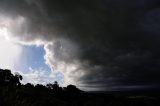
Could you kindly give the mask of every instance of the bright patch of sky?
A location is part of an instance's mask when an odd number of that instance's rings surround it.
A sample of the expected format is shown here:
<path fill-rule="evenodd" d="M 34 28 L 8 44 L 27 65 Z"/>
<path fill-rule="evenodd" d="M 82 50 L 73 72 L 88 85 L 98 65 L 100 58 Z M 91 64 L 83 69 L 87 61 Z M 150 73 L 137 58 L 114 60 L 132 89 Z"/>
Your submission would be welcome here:
<path fill-rule="evenodd" d="M 46 64 L 45 63 L 44 57 L 45 53 L 44 48 L 43 46 L 24 45 L 22 46 L 23 50 L 21 54 L 20 64 L 19 65 L 16 69 L 16 70 L 20 70 L 21 73 L 24 78 L 25 79 L 21 82 L 24 83 L 29 83 L 27 82 L 31 83 L 36 84 L 38 83 L 41 84 L 54 83 L 52 82 L 57 81 L 62 85 L 63 83 L 63 75 L 59 72 L 52 72 L 48 65 Z"/>
<path fill-rule="evenodd" d="M 8 69 L 15 70 L 16 66 L 18 65 L 20 58 L 20 54 L 22 53 L 22 49 L 21 46 L 14 42 L 10 42 L 12 41 L 8 38 L 7 38 L 6 34 L 7 34 L 6 30 L 4 28 L 0 28 L 0 68 L 4 69 Z"/>
<path fill-rule="evenodd" d="M 34 69 L 43 68 L 41 69 L 46 70 L 50 71 L 50 67 L 49 69 L 48 65 L 45 64 L 45 62 L 44 58 L 45 52 L 43 48 L 43 46 L 23 46 L 23 52 L 22 50 L 20 65 L 22 66 L 18 67 L 18 70 L 23 70 L 23 72 L 27 72 L 29 69 L 30 68 Z"/>
<path fill-rule="evenodd" d="M 27 83 L 31 83 L 35 84 L 39 83 L 41 84 L 52 83 L 56 80 L 57 81 L 61 84 L 63 83 L 63 75 L 59 72 L 55 72 L 51 71 L 51 70 L 47 64 L 45 64 L 44 55 L 45 55 L 45 51 L 43 46 L 37 46 L 35 41 L 35 45 L 31 45 L 25 44 L 20 43 L 20 41 L 12 36 L 13 29 L 17 30 L 17 29 L 21 28 L 21 23 L 22 25 L 25 20 L 23 17 L 19 17 L 15 20 L 14 20 L 11 18 L 1 14 L 0 17 L 0 21 L 3 23 L 0 23 L 0 68 L 5 69 L 10 69 L 12 72 L 13 73 L 17 71 L 18 72 L 23 75 L 23 81 L 21 82 Z M 15 22 L 16 24 L 18 26 L 15 26 Z"/>

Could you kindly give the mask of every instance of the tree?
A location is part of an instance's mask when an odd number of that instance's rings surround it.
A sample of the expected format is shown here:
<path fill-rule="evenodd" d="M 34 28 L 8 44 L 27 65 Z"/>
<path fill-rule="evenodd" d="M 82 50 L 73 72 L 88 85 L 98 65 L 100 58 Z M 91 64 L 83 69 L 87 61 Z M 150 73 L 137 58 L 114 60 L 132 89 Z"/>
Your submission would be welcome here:
<path fill-rule="evenodd" d="M 28 83 L 24 85 L 26 88 L 34 88 L 34 85 L 30 83 Z"/>
<path fill-rule="evenodd" d="M 56 80 L 52 86 L 52 88 L 56 93 L 58 91 L 59 87 L 59 85 L 57 81 Z"/>
<path fill-rule="evenodd" d="M 13 75 L 11 72 L 11 70 L 7 69 L 2 70 L 4 69 L 0 69 L 0 81 L 1 85 L 6 85 L 10 84 L 12 79 Z"/>
<path fill-rule="evenodd" d="M 20 80 L 24 79 L 23 78 L 17 71 L 14 76 L 12 75 L 10 82 L 12 85 L 21 85 Z"/>
<path fill-rule="evenodd" d="M 74 85 L 68 85 L 66 89 L 68 91 L 66 92 L 73 93 L 80 93 L 81 90 L 79 89 Z"/>
<path fill-rule="evenodd" d="M 52 84 L 50 83 L 45 86 L 49 89 L 52 89 Z"/>
<path fill-rule="evenodd" d="M 20 75 L 17 71 L 15 74 L 15 78 L 16 77 L 20 80 L 24 79 L 23 78 L 22 75 Z"/>

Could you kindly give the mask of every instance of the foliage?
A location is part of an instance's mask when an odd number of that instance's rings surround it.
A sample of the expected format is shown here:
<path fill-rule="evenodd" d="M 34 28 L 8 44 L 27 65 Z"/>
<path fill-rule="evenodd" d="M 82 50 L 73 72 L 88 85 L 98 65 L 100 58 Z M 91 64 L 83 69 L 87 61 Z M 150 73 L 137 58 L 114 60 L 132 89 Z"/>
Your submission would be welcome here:
<path fill-rule="evenodd" d="M 45 85 L 38 84 L 34 86 L 33 84 L 29 83 L 28 83 L 24 85 L 19 82 L 24 78 L 18 73 L 17 72 L 14 76 L 9 69 L 4 69 L 6 70 L 0 69 L 0 106 L 140 106 L 144 105 L 147 106 L 151 106 L 160 105 L 157 98 L 149 98 L 143 97 L 139 98 L 123 97 L 115 97 L 111 95 L 103 95 L 84 92 L 79 89 L 74 85 L 67 85 L 69 86 L 63 88 L 59 86 L 58 82 L 56 80 L 53 85 L 52 83 Z"/>

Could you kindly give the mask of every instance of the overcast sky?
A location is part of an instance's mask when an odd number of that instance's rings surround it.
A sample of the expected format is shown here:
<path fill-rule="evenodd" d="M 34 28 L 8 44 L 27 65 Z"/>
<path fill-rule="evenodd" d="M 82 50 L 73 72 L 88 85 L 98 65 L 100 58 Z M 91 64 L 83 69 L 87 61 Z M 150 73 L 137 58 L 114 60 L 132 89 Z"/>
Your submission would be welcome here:
<path fill-rule="evenodd" d="M 160 49 L 159 35 L 160 33 L 160 2 L 157 0 L 83 0 L 78 1 L 74 0 L 0 0 L 0 57 L 0 68 L 8 68 L 13 70 L 13 72 L 17 71 L 21 73 L 24 77 L 23 83 L 31 82 L 35 84 L 40 83 L 45 84 L 57 80 L 62 85 L 74 84 L 85 90 L 101 90 L 124 89 L 147 88 L 159 86 L 160 80 Z"/>

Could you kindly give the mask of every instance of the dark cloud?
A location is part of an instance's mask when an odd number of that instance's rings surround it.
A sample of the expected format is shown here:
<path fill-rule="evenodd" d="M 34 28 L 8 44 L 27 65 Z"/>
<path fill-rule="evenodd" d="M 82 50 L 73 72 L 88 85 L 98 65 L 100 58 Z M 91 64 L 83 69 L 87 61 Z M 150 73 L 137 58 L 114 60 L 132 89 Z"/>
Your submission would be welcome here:
<path fill-rule="evenodd" d="M 11 17 L 17 18 L 17 16 L 21 16 L 25 18 L 25 22 L 23 23 L 22 27 L 16 30 L 12 30 L 15 36 L 22 40 L 29 42 L 29 41 L 40 40 L 50 42 L 52 42 L 52 45 L 47 45 L 45 49 L 53 52 L 51 57 L 46 57 L 50 66 L 56 67 L 60 64 L 73 65 L 78 67 L 70 72 L 69 76 L 75 80 L 81 85 L 89 86 L 93 86 L 96 88 L 104 88 L 111 87 L 120 85 L 126 86 L 143 85 L 141 86 L 156 84 L 160 82 L 159 76 L 160 74 L 159 69 L 160 69 L 159 65 L 160 53 L 159 49 L 160 45 L 159 41 L 160 11 L 159 6 L 160 2 L 156 0 L 131 0 L 133 1 L 123 0 L 120 1 L 116 0 L 83 0 L 79 1 L 71 0 L 24 0 L 17 0 L 13 1 L 5 0 L 0 0 L 0 9 L 1 13 Z M 82 70 L 84 74 L 78 77 L 76 73 L 81 73 Z M 64 75 L 67 71 L 63 71 Z"/>

